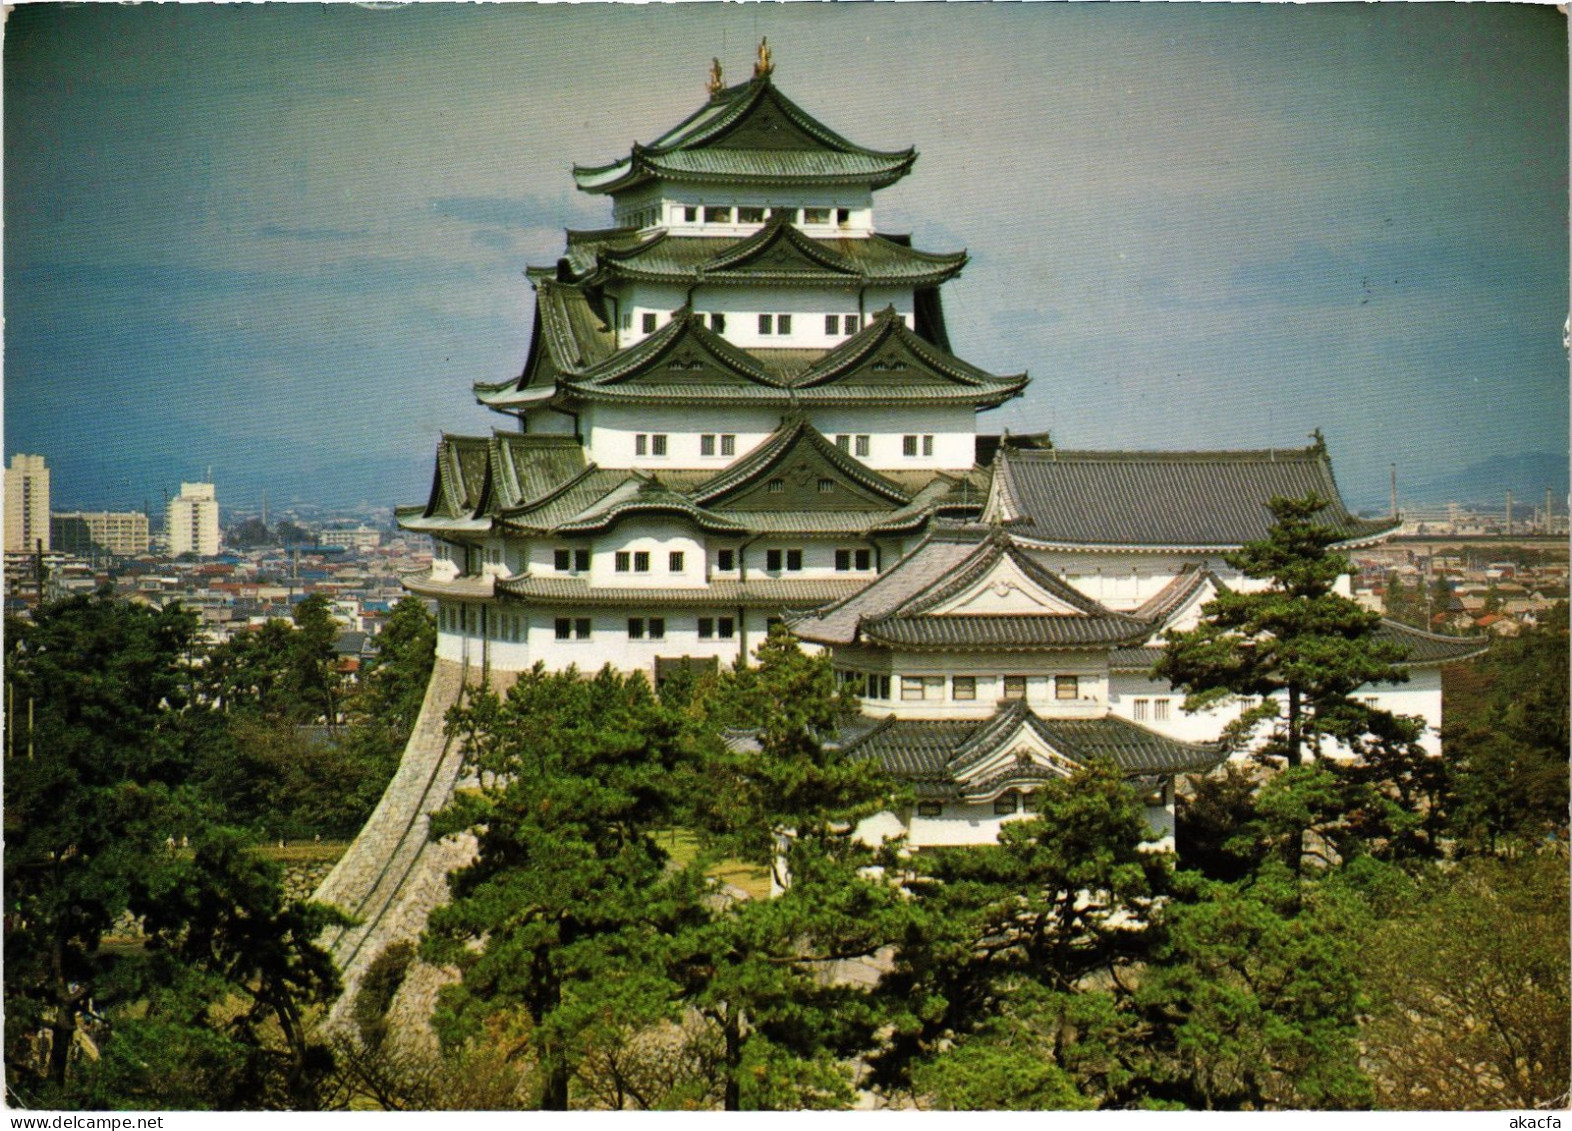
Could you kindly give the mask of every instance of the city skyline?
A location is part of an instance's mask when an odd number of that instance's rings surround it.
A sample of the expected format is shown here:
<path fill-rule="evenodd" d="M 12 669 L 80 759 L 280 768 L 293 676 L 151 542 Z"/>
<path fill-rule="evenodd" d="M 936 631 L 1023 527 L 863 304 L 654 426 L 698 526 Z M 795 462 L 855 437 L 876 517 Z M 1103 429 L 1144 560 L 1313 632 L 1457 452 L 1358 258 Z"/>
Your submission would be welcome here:
<path fill-rule="evenodd" d="M 1026 397 L 980 418 L 980 430 L 1047 431 L 1069 448 L 1296 447 L 1321 428 L 1350 503 L 1384 501 L 1392 462 L 1403 487 L 1492 460 L 1567 452 L 1566 19 L 1552 7 L 1484 6 L 766 7 L 60 7 L 36 4 L 12 13 L 6 43 L 6 447 L 48 456 L 62 505 L 139 506 L 208 469 L 238 505 L 268 486 L 277 502 L 316 484 L 324 501 L 417 502 L 440 431 L 480 433 L 505 421 L 463 402 L 470 384 L 515 375 L 526 350 L 532 301 L 521 271 L 553 260 L 564 228 L 609 225 L 606 203 L 574 193 L 568 163 L 603 163 L 700 105 L 711 55 L 737 80 L 768 34 L 783 91 L 855 141 L 880 148 L 917 147 L 919 175 L 875 197 L 880 230 L 913 232 L 918 247 L 971 252 L 970 266 L 944 296 L 956 351 L 1000 372 L 1032 372 Z"/>

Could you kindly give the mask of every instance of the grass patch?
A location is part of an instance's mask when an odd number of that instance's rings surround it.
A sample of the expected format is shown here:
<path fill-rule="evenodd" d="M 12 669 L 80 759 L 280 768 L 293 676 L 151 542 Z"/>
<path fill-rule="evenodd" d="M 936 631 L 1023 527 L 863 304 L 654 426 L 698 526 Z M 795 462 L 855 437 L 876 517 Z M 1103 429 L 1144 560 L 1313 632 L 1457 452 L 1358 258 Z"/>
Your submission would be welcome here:
<path fill-rule="evenodd" d="M 262 844 L 253 849 L 258 855 L 281 864 L 322 863 L 335 863 L 347 850 L 350 842 L 342 841 L 288 843 L 282 846 L 275 844 Z"/>
<path fill-rule="evenodd" d="M 768 899 L 770 895 L 770 883 L 768 870 L 745 862 L 734 860 L 723 860 L 707 868 L 706 874 L 745 893 L 752 899 Z M 671 829 L 656 834 L 656 842 L 669 853 L 676 867 L 683 867 L 692 862 L 699 852 L 697 838 L 687 829 Z"/>

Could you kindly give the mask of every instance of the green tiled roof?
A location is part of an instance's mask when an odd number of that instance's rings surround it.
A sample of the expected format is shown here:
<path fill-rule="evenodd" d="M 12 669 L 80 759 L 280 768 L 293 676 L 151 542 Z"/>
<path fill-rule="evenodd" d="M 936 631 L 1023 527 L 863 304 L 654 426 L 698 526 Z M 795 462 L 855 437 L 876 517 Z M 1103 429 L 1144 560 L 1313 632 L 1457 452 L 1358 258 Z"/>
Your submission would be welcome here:
<path fill-rule="evenodd" d="M 966 252 L 944 255 L 922 252 L 903 243 L 879 237 L 831 240 L 812 239 L 781 217 L 770 220 L 754 234 L 736 241 L 720 241 L 713 237 L 656 235 L 629 243 L 625 228 L 569 245 L 568 259 L 581 278 L 597 272 L 607 277 L 694 284 L 873 285 L 933 286 L 955 276 L 966 263 Z"/>
<path fill-rule="evenodd" d="M 804 451 L 813 458 L 813 462 L 827 467 L 887 504 L 904 505 L 910 497 L 897 485 L 856 460 L 829 441 L 802 416 L 787 418 L 771 438 L 696 489 L 693 494 L 695 501 L 703 505 L 723 506 L 769 478 Z"/>
<path fill-rule="evenodd" d="M 860 639 L 876 645 L 908 649 L 954 649 L 1025 650 L 1093 647 L 1138 641 L 1152 632 L 1149 622 L 1106 609 L 1037 564 L 1009 536 L 996 529 L 983 536 L 974 530 L 931 535 L 901 562 L 860 593 L 840 605 L 796 619 L 792 629 L 805 640 L 827 644 L 848 644 Z M 1073 612 L 982 615 L 935 613 L 934 609 L 974 586 L 1005 558 L 1022 574 Z"/>
<path fill-rule="evenodd" d="M 496 433 L 489 437 L 444 436 L 438 447 L 432 491 L 426 505 L 397 508 L 398 522 L 405 529 L 443 535 L 481 535 L 499 526 L 517 533 L 580 537 L 600 532 L 633 515 L 674 515 L 704 531 L 741 537 L 762 534 L 857 538 L 920 529 L 938 510 L 956 507 L 958 479 L 938 473 L 902 476 L 916 491 L 881 476 L 829 442 L 800 416 L 789 416 L 767 441 L 720 473 L 691 469 L 656 474 L 640 469 L 605 469 L 585 464 L 581 443 L 567 435 Z M 827 599 L 839 599 L 851 590 L 836 587 Z"/>
<path fill-rule="evenodd" d="M 866 185 L 877 188 L 893 183 L 909 171 L 916 157 L 914 149 L 886 152 L 858 146 L 823 125 L 780 93 L 767 75 L 719 92 L 704 106 L 648 145 L 635 144 L 628 156 L 605 165 L 573 168 L 575 181 L 582 192 L 615 194 L 652 179 L 707 183 L 720 182 L 761 185 Z"/>
<path fill-rule="evenodd" d="M 1266 537 L 1273 520 L 1266 504 L 1274 495 L 1302 497 L 1313 491 L 1331 501 L 1320 518 L 1349 542 L 1374 537 L 1395 529 L 1394 521 L 1365 522 L 1349 514 L 1341 501 L 1324 445 L 1282 451 L 1142 452 L 1001 451 L 996 461 L 993 496 L 984 517 L 1012 522 L 1018 534 L 1034 543 L 1065 547 L 1227 549 Z"/>
<path fill-rule="evenodd" d="M 1383 619 L 1375 634 L 1377 639 L 1402 645 L 1408 649 L 1408 654 L 1402 664 L 1406 666 L 1430 666 L 1462 661 L 1482 654 L 1488 650 L 1492 642 L 1487 636 L 1457 637 L 1433 634 L 1392 621 Z"/>
<path fill-rule="evenodd" d="M 1110 761 L 1130 777 L 1202 770 L 1216 764 L 1223 755 L 1213 746 L 1176 741 L 1114 715 L 1092 718 L 1045 718 L 1031 711 L 1021 699 L 1002 705 L 994 715 L 984 720 L 924 720 L 889 718 L 869 728 L 858 726 L 840 742 L 843 753 L 854 759 L 876 758 L 888 772 L 915 785 L 920 796 L 986 798 L 1014 785 L 1039 783 L 1054 775 L 1050 768 L 1037 764 L 1012 766 L 985 779 L 968 778 L 969 772 L 998 754 L 1023 728 L 1031 730 L 1046 746 L 1071 761 L 1083 764 L 1098 758 Z"/>

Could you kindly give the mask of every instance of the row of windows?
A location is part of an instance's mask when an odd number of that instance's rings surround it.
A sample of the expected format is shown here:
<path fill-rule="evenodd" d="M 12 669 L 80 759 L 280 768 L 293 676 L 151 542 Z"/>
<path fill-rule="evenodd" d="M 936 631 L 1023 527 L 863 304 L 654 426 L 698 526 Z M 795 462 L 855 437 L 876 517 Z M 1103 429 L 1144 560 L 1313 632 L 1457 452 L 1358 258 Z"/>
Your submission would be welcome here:
<path fill-rule="evenodd" d="M 699 434 L 699 455 L 705 457 L 730 457 L 736 455 L 736 434 Z M 639 433 L 634 436 L 635 456 L 666 457 L 670 450 L 670 434 L 651 434 Z M 934 434 L 907 434 L 902 436 L 902 455 L 909 458 L 934 456 Z M 860 458 L 867 458 L 871 452 L 871 434 L 837 434 L 834 441 L 839 449 Z M 784 490 L 784 480 L 771 481 L 770 490 Z"/>
<path fill-rule="evenodd" d="M 900 677 L 901 698 L 905 701 L 936 701 L 944 699 L 947 682 L 950 699 L 958 701 L 972 701 L 977 699 L 977 676 L 904 676 Z M 1054 675 L 1052 679 L 1055 700 L 1076 700 L 1080 698 L 1080 677 L 1073 675 Z M 1001 699 L 1024 699 L 1027 692 L 1027 676 L 1002 676 L 1001 681 Z M 865 693 L 870 698 L 889 698 L 889 678 L 868 676 Z M 883 683 L 874 683 L 882 678 Z"/>
<path fill-rule="evenodd" d="M 866 572 L 874 569 L 873 551 L 866 548 L 843 548 L 833 551 L 834 569 L 838 572 Z M 591 569 L 591 551 L 586 548 L 559 548 L 553 550 L 553 568 L 562 573 L 588 573 Z M 770 572 L 796 572 L 804 569 L 804 551 L 800 549 L 770 549 L 765 552 L 766 570 Z M 614 552 L 614 571 L 621 573 L 651 573 L 653 556 L 650 551 L 635 550 Z M 720 548 L 716 553 L 716 568 L 718 572 L 734 572 L 737 567 L 737 550 Z M 670 573 L 685 572 L 686 556 L 685 551 L 668 551 L 667 568 Z"/>
<path fill-rule="evenodd" d="M 664 640 L 666 635 L 666 619 L 662 617 L 628 617 L 626 623 L 627 639 L 632 640 Z M 702 640 L 733 639 L 736 633 L 736 623 L 733 617 L 700 617 L 696 619 L 697 637 Z M 589 640 L 592 636 L 592 618 L 577 618 L 559 617 L 554 620 L 555 637 L 558 641 Z"/>
<path fill-rule="evenodd" d="M 745 224 L 762 223 L 777 214 L 783 214 L 788 221 L 799 224 L 824 225 L 833 222 L 843 226 L 851 222 L 851 209 L 822 207 L 784 208 L 777 206 L 678 206 L 684 223 L 728 224 L 732 223 Z M 635 215 L 634 219 L 639 219 L 652 210 L 645 210 Z"/>
<path fill-rule="evenodd" d="M 862 316 L 854 314 L 828 314 L 824 316 L 824 334 L 831 337 L 850 336 L 862 328 Z M 758 314 L 757 319 L 758 334 L 762 336 L 787 336 L 792 333 L 793 315 L 789 313 L 772 313 Z M 653 334 L 659 328 L 660 318 L 656 311 L 645 311 L 640 313 L 640 329 L 644 335 Z M 712 312 L 707 315 L 710 329 L 718 335 L 726 332 L 726 313 Z M 632 330 L 633 310 L 623 312 L 621 329 L 626 332 Z"/>
<path fill-rule="evenodd" d="M 614 567 L 616 572 L 646 573 L 650 571 L 651 555 L 649 551 L 617 551 L 614 555 Z M 668 571 L 672 573 L 682 573 L 685 567 L 685 551 L 670 551 L 668 555 Z M 587 551 L 578 551 L 585 556 L 585 568 L 588 568 Z"/>

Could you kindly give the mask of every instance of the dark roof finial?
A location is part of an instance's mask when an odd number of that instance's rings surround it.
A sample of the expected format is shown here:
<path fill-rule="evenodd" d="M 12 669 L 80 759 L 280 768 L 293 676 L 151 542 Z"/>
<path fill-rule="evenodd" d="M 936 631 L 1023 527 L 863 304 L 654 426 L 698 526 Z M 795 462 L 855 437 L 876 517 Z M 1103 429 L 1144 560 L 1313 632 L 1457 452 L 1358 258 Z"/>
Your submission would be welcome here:
<path fill-rule="evenodd" d="M 723 70 L 718 58 L 712 57 L 712 67 L 710 68 L 707 85 L 707 90 L 713 99 L 724 91 Z"/>
<path fill-rule="evenodd" d="M 757 57 L 754 67 L 754 75 L 756 79 L 769 76 L 773 70 L 773 64 L 771 52 L 768 46 L 767 37 L 762 37 L 759 45 Z"/>
<path fill-rule="evenodd" d="M 1312 450 L 1318 454 L 1325 454 L 1327 449 L 1325 439 L 1318 426 L 1310 433 L 1310 437 L 1313 441 Z"/>

